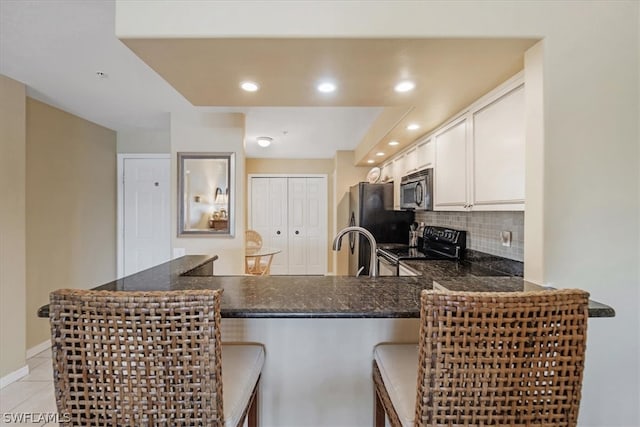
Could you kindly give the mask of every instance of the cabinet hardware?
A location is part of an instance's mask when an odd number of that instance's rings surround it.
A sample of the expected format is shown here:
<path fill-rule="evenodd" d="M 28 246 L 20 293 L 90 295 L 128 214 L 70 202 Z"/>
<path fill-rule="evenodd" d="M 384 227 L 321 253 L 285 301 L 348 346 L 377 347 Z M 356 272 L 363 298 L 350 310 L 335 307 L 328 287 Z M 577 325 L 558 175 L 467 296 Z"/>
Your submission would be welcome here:
<path fill-rule="evenodd" d="M 280 229 L 279 231 L 278 229 L 276 232 L 277 235 L 280 235 L 281 233 Z"/>
<path fill-rule="evenodd" d="M 299 233 L 298 229 L 297 231 L 296 229 L 295 234 L 298 235 Z"/>

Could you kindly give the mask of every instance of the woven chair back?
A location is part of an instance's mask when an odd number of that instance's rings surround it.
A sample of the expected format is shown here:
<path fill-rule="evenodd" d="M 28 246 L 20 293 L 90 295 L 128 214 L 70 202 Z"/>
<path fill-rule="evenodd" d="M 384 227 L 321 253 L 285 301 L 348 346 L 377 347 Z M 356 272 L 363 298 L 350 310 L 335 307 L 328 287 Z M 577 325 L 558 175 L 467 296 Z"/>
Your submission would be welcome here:
<path fill-rule="evenodd" d="M 263 243 L 263 239 L 259 233 L 253 230 L 246 230 L 245 234 L 246 246 L 248 248 L 254 248 L 258 249 L 262 247 Z"/>
<path fill-rule="evenodd" d="M 50 321 L 51 325 L 55 398 L 59 412 L 63 418 L 68 415 L 70 422 L 62 425 L 105 426 L 161 425 L 182 426 L 203 425 L 220 426 L 224 425 L 222 394 L 220 326 L 220 290 L 205 290 L 170 292 L 118 292 L 75 290 L 66 289 L 53 292 L 50 296 Z"/>
<path fill-rule="evenodd" d="M 588 293 L 578 290 L 559 290 L 541 292 L 485 293 L 423 291 L 421 298 L 421 325 L 419 349 L 418 388 L 416 407 L 416 425 L 426 426 L 479 425 L 527 426 L 531 425 L 560 426 L 576 426 L 580 401 L 584 362 L 588 311 Z"/>

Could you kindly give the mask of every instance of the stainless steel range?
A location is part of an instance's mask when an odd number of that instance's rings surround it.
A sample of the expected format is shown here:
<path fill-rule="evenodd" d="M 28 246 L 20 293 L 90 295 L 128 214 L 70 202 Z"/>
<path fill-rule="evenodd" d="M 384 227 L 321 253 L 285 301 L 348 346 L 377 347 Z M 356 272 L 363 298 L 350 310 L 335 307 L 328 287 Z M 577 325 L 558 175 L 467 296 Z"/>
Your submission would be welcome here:
<path fill-rule="evenodd" d="M 378 267 L 380 275 L 393 276 L 404 275 L 399 262 L 402 260 L 451 260 L 456 261 L 463 257 L 466 246 L 466 231 L 452 229 L 443 227 L 427 226 L 423 231 L 422 244 L 415 248 L 410 247 L 404 244 L 382 244 L 378 245 L 377 253 Z"/>

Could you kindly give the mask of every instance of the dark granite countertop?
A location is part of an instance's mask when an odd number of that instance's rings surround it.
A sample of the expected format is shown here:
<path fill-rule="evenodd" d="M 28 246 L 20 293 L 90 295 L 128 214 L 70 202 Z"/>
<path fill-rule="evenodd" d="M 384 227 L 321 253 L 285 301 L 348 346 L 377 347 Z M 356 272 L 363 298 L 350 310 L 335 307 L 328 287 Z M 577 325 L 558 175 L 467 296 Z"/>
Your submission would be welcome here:
<path fill-rule="evenodd" d="M 453 290 L 485 290 L 490 291 L 545 290 L 545 288 L 525 281 L 521 278 L 509 276 L 481 266 L 466 262 L 438 261 L 404 261 L 412 268 L 420 272 L 421 276 L 409 277 L 380 277 L 376 278 L 339 276 L 194 276 L 187 273 L 216 260 L 218 256 L 186 256 L 95 288 L 101 290 L 138 291 L 196 289 L 224 289 L 221 312 L 223 317 L 248 318 L 252 317 L 299 318 L 419 318 L 420 292 L 424 289 L 432 289 L 435 283 Z M 590 301 L 589 310 L 590 317 L 611 317 L 615 315 L 614 310 L 606 305 Z M 40 317 L 48 317 L 48 305 L 37 310 Z"/>

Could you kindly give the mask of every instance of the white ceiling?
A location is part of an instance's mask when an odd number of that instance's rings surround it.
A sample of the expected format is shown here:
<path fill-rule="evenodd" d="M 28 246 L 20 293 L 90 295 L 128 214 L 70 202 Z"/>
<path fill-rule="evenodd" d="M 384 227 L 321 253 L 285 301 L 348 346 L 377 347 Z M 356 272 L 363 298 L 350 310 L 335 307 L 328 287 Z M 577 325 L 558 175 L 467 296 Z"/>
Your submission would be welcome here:
<path fill-rule="evenodd" d="M 116 131 L 138 129 L 169 129 L 169 112 L 194 110 L 203 111 L 238 111 L 247 113 L 246 126 L 247 156 L 278 158 L 331 158 L 337 150 L 353 150 L 381 110 L 375 107 L 294 107 L 196 108 L 114 36 L 115 4 L 113 0 L 0 0 L 0 73 L 26 84 L 29 96 Z M 271 136 L 275 141 L 268 150 L 258 148 L 254 138 L 259 136 Z M 106 72 L 109 78 L 101 79 L 95 75 L 99 71 Z"/>

